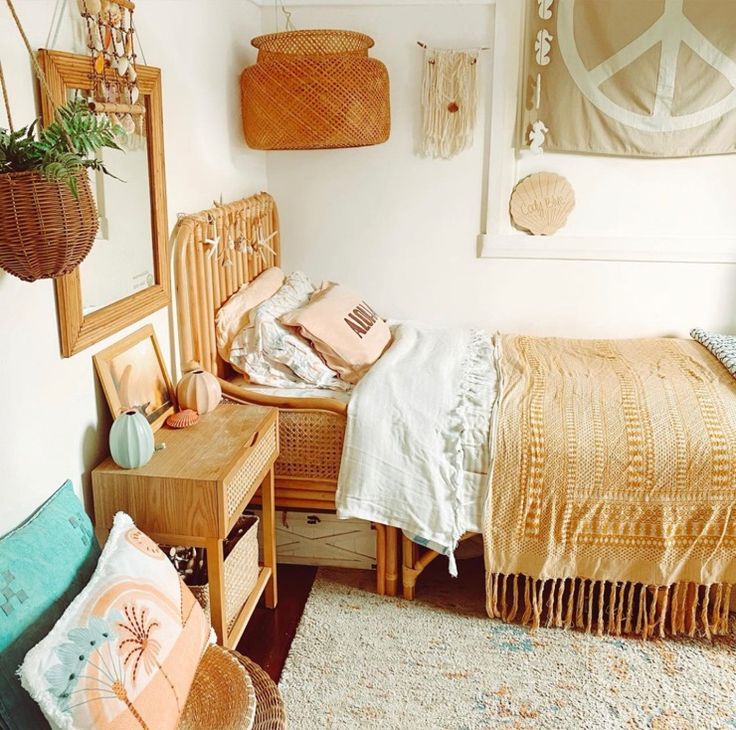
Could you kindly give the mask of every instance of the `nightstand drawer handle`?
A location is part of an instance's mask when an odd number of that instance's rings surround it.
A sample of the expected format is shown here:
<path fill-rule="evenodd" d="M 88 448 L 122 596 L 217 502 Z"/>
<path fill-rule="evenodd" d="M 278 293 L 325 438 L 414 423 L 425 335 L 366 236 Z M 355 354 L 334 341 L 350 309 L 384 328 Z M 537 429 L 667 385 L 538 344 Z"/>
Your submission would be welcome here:
<path fill-rule="evenodd" d="M 260 437 L 260 432 L 256 431 L 258 432 L 255 432 L 250 442 L 246 448 L 247 449 L 251 449 L 255 446 L 258 441 Z"/>

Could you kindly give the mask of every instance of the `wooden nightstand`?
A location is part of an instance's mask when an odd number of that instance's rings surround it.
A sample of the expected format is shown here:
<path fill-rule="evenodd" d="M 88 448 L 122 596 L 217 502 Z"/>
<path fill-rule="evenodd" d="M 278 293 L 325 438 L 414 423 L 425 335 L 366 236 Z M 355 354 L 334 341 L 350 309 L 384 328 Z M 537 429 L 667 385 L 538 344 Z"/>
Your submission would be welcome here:
<path fill-rule="evenodd" d="M 274 408 L 246 405 L 222 404 L 214 411 L 201 417 L 196 425 L 180 431 L 163 426 L 156 434 L 156 443 L 166 442 L 166 448 L 155 452 L 151 460 L 143 468 L 127 470 L 120 468 L 109 458 L 92 471 L 96 531 L 102 543 L 117 511 L 127 512 L 139 528 L 160 544 L 206 547 L 212 623 L 220 642 L 229 649 L 236 645 L 262 593 L 267 607 L 272 608 L 277 604 L 273 465 L 278 455 L 278 411 Z M 263 562 L 255 587 L 239 610 L 227 617 L 225 608 L 225 561 L 223 557 L 223 541 L 259 489 L 263 524 Z"/>

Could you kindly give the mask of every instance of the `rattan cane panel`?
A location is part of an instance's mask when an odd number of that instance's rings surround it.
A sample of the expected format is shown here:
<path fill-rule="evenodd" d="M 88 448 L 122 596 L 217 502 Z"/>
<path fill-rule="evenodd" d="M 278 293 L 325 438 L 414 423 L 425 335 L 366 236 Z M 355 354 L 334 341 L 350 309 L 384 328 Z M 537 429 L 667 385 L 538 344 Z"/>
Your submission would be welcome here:
<path fill-rule="evenodd" d="M 253 448 L 250 456 L 225 486 L 225 494 L 227 513 L 228 517 L 231 517 L 248 491 L 252 486 L 272 457 L 277 447 L 277 441 L 276 422 L 259 439 Z"/>
<path fill-rule="evenodd" d="M 346 420 L 344 416 L 327 411 L 294 409 L 280 411 L 280 455 L 275 465 L 275 476 L 331 481 L 337 482 L 342 452 Z"/>
<path fill-rule="evenodd" d="M 259 570 L 258 520 L 254 517 L 254 522 L 241 538 L 225 561 L 224 568 L 225 603 L 225 623 L 229 634 L 242 608 L 256 584 L 258 578 Z"/>

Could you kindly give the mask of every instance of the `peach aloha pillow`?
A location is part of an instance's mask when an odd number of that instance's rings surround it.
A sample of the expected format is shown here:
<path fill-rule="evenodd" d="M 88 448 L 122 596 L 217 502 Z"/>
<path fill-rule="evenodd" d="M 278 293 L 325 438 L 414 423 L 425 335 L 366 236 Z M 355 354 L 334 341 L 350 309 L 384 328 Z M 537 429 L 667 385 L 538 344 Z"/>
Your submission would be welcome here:
<path fill-rule="evenodd" d="M 388 326 L 365 301 L 345 287 L 326 281 L 311 298 L 308 304 L 281 317 L 280 322 L 285 325 L 299 328 L 303 336 L 309 339 L 330 368 L 338 372 L 342 379 L 355 384 L 381 355 L 391 340 L 391 334 Z"/>
<path fill-rule="evenodd" d="M 284 282 L 284 273 L 279 267 L 271 267 L 263 272 L 251 282 L 243 284 L 223 305 L 216 314 L 216 337 L 218 354 L 225 360 L 229 362 L 233 339 L 250 323 L 250 314 L 257 306 L 271 297 L 277 292 Z"/>
<path fill-rule="evenodd" d="M 208 621 L 199 605 L 159 547 L 139 530 L 127 514 L 118 513 L 93 576 L 46 637 L 28 652 L 19 671 L 22 685 L 38 703 L 52 727 L 70 730 L 81 728 L 109 729 L 138 728 L 174 730 L 184 707 L 198 663 L 209 642 L 210 630 Z"/>

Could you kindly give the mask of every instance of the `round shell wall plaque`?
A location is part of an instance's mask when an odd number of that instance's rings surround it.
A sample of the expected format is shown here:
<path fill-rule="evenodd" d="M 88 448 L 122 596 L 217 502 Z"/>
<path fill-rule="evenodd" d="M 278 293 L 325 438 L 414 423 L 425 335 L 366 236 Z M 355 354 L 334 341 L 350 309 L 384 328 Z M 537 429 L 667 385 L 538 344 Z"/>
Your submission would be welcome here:
<path fill-rule="evenodd" d="M 563 177 L 553 173 L 543 172 L 530 175 L 519 182 L 512 193 L 510 201 L 510 213 L 514 225 L 535 235 L 551 235 L 563 227 L 575 204 L 575 196 L 571 184 Z"/>

